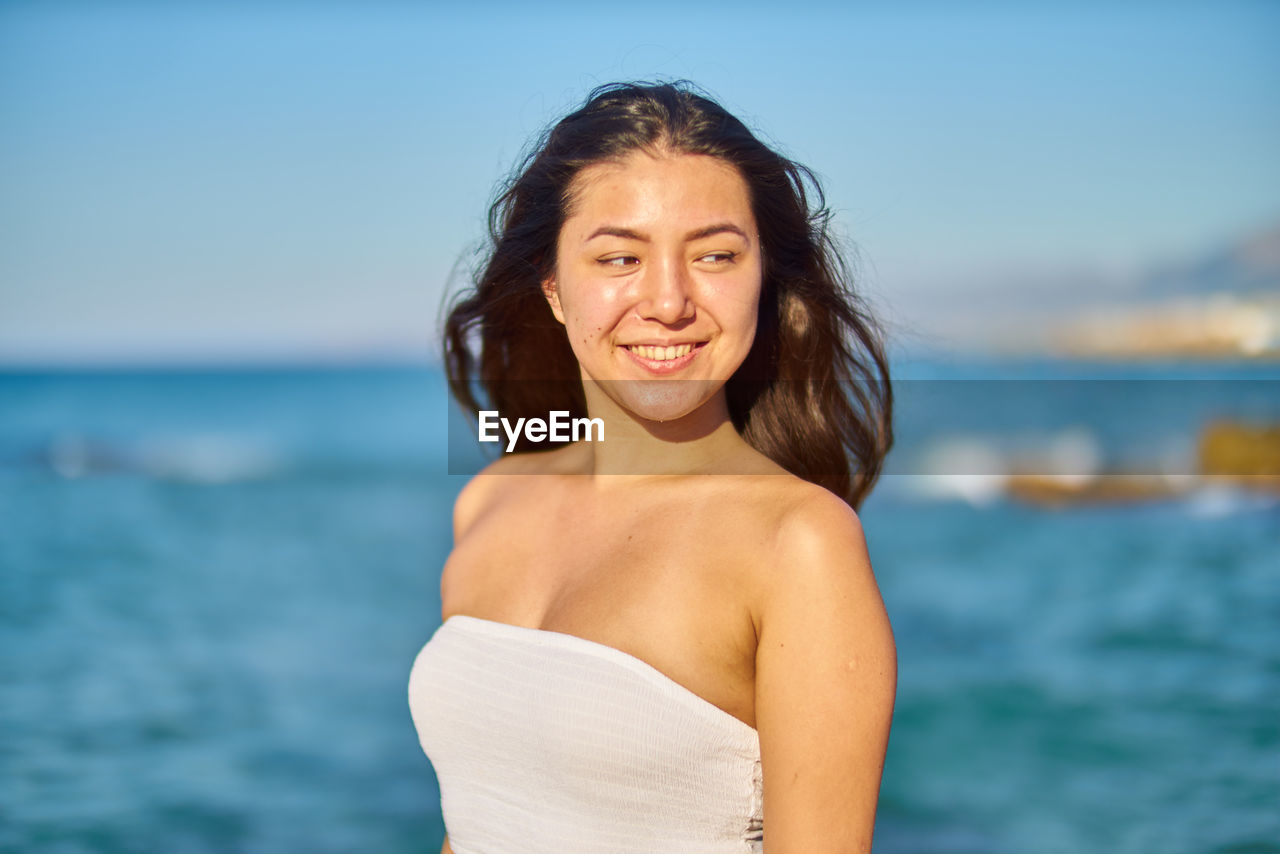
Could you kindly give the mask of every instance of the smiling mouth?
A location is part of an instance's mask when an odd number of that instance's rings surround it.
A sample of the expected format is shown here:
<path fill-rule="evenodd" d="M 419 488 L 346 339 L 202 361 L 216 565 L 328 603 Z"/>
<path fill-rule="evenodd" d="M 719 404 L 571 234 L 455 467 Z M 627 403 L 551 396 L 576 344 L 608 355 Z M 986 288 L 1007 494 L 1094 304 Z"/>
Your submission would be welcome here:
<path fill-rule="evenodd" d="M 705 342 L 699 342 L 667 346 L 631 345 L 623 345 L 627 350 L 636 355 L 649 360 L 661 362 L 666 361 L 673 361 L 688 355 L 705 344 Z"/>

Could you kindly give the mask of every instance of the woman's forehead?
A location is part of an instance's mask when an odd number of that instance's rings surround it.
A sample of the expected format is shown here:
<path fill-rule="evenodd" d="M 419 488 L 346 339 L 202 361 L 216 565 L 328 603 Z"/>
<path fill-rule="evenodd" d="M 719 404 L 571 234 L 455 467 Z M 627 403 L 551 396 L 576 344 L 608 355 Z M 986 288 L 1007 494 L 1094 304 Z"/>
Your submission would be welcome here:
<path fill-rule="evenodd" d="M 711 218 L 739 220 L 744 230 L 754 231 L 749 188 L 736 167 L 719 158 L 692 154 L 654 154 L 638 150 L 619 160 L 602 161 L 582 169 L 571 184 L 566 219 L 620 219 L 634 224 L 645 223 L 658 226 L 675 219 L 683 223 Z"/>

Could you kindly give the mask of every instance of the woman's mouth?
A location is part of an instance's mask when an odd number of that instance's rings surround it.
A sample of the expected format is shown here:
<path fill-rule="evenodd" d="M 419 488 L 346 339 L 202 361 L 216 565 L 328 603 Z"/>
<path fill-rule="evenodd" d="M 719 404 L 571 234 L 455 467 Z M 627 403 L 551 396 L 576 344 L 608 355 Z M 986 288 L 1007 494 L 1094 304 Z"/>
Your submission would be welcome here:
<path fill-rule="evenodd" d="M 664 374 L 671 373 L 679 370 L 691 362 L 706 342 L 689 342 L 663 346 L 657 345 L 626 345 L 622 347 L 634 361 L 651 373 Z"/>

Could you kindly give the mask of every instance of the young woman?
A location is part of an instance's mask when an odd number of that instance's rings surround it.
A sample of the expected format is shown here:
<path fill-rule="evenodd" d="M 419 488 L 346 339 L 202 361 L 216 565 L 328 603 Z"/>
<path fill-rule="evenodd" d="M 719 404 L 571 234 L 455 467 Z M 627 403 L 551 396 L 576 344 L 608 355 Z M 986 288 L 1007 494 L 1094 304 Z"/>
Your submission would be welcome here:
<path fill-rule="evenodd" d="M 455 545 L 442 576 L 443 624 L 415 660 L 408 693 L 415 726 L 440 780 L 447 852 L 844 852 L 869 850 L 896 685 L 895 647 L 855 510 L 872 487 L 891 443 L 891 388 L 880 332 L 850 290 L 812 174 L 766 147 L 719 105 L 683 84 L 602 86 L 543 138 L 492 210 L 492 253 L 472 292 L 455 305 L 446 323 L 446 363 L 454 393 L 466 408 L 495 410 L 511 423 L 557 412 L 600 420 L 604 436 L 548 447 L 527 437 L 465 486 L 454 508 Z"/>

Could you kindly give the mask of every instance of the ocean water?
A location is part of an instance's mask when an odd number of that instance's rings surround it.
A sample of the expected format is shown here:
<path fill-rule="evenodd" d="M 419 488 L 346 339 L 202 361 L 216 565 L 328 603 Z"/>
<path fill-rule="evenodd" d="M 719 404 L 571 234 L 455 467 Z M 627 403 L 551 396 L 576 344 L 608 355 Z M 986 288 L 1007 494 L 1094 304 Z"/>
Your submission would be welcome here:
<path fill-rule="evenodd" d="M 28 852 L 436 852 L 442 835 L 435 778 L 416 741 L 404 696 L 409 665 L 439 621 L 438 571 L 449 549 L 449 507 L 465 478 L 447 475 L 444 382 L 430 369 L 342 371 L 187 371 L 1 374 L 0 388 L 0 850 Z M 1079 365 L 907 365 L 899 375 L 944 384 L 944 395 L 904 393 L 897 456 L 909 463 L 883 481 L 860 514 L 899 646 L 900 684 L 876 832 L 879 852 L 1280 852 L 1280 503 L 1262 493 L 1213 487 L 1155 503 L 1051 509 L 1020 504 L 970 482 L 991 475 L 991 450 L 1043 440 L 1071 465 L 1138 458 L 1137 466 L 1187 467 L 1196 425 L 1215 414 L 1264 419 L 1280 408 L 1272 371 L 1241 367 L 1089 368 L 1138 385 L 1055 386 Z M 956 380 L 1015 376 L 1023 385 L 996 386 L 1001 405 L 956 403 Z M 1154 391 L 1163 404 L 1136 403 L 1136 390 Z M 938 459 L 951 460 L 945 478 L 928 474 Z M 987 454 L 955 455 L 956 439 Z"/>

